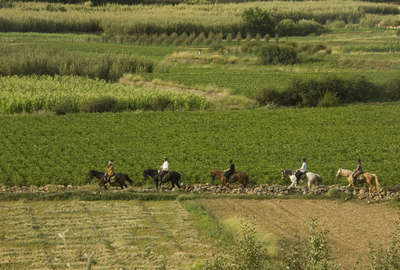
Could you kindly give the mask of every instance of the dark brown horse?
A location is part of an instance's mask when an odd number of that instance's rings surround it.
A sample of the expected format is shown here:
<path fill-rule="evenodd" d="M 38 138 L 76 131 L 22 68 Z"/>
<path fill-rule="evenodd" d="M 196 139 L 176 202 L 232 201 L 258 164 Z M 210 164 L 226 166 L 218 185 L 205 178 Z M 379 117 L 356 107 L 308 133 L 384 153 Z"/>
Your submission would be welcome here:
<path fill-rule="evenodd" d="M 107 183 L 109 183 L 114 186 L 118 184 L 121 188 L 122 189 L 126 188 L 129 186 L 125 183 L 128 182 L 129 182 L 130 185 L 133 185 L 133 181 L 131 180 L 127 174 L 125 174 L 119 173 L 114 176 L 115 181 L 110 182 L 106 180 L 104 176 L 106 174 L 105 173 L 93 170 L 92 170 L 88 172 L 88 179 L 90 180 L 94 177 L 98 179 L 100 179 L 99 186 L 103 186 L 107 191 Z"/>
<path fill-rule="evenodd" d="M 243 172 L 237 171 L 232 175 L 228 184 L 238 182 L 244 187 L 247 187 L 249 180 L 248 174 Z M 212 171 L 211 171 L 210 175 L 213 181 L 216 179 L 214 178 L 219 178 L 223 187 L 224 186 L 227 184 L 226 178 L 224 175 L 224 171 L 220 170 L 214 170 Z"/>
<path fill-rule="evenodd" d="M 158 170 L 148 169 L 143 171 L 143 177 L 145 182 L 149 176 L 150 177 L 153 178 L 157 191 L 161 185 L 162 184 L 167 182 L 171 182 L 171 189 L 175 186 L 179 187 L 180 189 L 180 185 L 179 182 L 181 178 L 181 176 L 178 172 L 172 171 L 169 172 L 164 175 L 163 179 L 160 179 Z"/>

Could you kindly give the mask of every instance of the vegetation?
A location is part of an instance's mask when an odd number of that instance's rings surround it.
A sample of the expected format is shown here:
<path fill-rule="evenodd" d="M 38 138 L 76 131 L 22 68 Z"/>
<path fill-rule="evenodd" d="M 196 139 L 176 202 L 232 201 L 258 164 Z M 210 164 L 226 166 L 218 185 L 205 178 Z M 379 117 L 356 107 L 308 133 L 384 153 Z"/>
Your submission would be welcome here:
<path fill-rule="evenodd" d="M 66 113 L 83 111 L 84 112 L 94 112 L 138 110 L 200 110 L 207 109 L 209 103 L 203 98 L 195 95 L 164 90 L 150 89 L 145 89 L 135 86 L 116 84 L 110 84 L 102 80 L 95 80 L 77 77 L 65 76 L 42 76 L 22 77 L 12 76 L 10 77 L 0 77 L 0 112 L 5 113 L 13 113 L 47 111 L 53 111 Z"/>
<path fill-rule="evenodd" d="M 323 184 L 346 183 L 345 179 L 335 179 L 335 173 L 339 167 L 354 168 L 357 157 L 361 157 L 366 170 L 377 174 L 382 185 L 395 185 L 397 180 L 397 172 L 391 169 L 398 160 L 398 118 L 400 113 L 398 103 L 385 105 L 364 105 L 329 108 L 258 110 L 199 112 L 150 112 L 87 114 L 70 114 L 59 116 L 46 114 L 30 115 L 0 115 L 2 146 L 0 183 L 11 185 L 39 185 L 50 183 L 79 185 L 86 183 L 86 175 L 90 169 L 104 170 L 108 159 L 113 159 L 116 164 L 116 171 L 129 174 L 136 183 L 141 182 L 143 169 L 159 167 L 163 156 L 169 156 L 171 169 L 183 173 L 183 183 L 209 182 L 209 170 L 226 168 L 226 159 L 233 158 L 238 170 L 248 172 L 252 183 L 281 183 L 279 168 L 298 168 L 300 157 L 305 156 L 309 162 L 309 170 L 323 175 Z M 342 139 L 337 141 L 338 133 Z"/>

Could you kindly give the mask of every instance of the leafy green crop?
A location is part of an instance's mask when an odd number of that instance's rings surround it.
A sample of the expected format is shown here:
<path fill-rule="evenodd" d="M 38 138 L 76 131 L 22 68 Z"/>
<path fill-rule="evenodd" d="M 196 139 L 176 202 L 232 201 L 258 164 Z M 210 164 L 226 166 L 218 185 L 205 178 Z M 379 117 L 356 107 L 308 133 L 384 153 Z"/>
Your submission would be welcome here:
<path fill-rule="evenodd" d="M 383 185 L 392 185 L 398 182 L 397 164 L 400 159 L 400 121 L 400 107 L 397 103 L 385 105 L 365 105 L 330 108 L 259 110 L 248 110 L 228 112 L 150 112 L 124 113 L 84 114 L 69 114 L 62 116 L 43 114 L 19 115 L 0 115 L 1 150 L 0 155 L 0 183 L 21 185 L 55 183 L 70 184 L 83 184 L 87 182 L 87 172 L 91 169 L 104 170 L 108 159 L 114 160 L 117 172 L 128 173 L 136 182 L 141 181 L 143 169 L 160 167 L 163 156 L 168 156 L 171 170 L 182 172 L 184 183 L 209 182 L 209 170 L 227 168 L 227 159 L 232 158 L 235 162 L 237 169 L 248 172 L 253 183 L 281 183 L 279 168 L 298 168 L 302 156 L 307 157 L 309 170 L 321 174 L 324 184 L 346 183 L 345 179 L 336 180 L 335 175 L 338 167 L 349 168 L 355 167 L 358 156 L 363 160 L 364 169 L 377 174 Z"/>

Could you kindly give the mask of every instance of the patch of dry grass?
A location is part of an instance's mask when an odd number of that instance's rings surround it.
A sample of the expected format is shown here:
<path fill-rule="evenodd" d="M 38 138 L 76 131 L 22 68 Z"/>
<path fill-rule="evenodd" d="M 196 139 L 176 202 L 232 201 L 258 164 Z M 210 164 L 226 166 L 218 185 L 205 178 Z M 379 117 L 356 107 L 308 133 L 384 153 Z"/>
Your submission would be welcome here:
<path fill-rule="evenodd" d="M 192 226 L 192 219 L 177 201 L 167 202 L 111 201 L 86 202 L 80 201 L 31 202 L 1 202 L 0 211 L 0 269 L 89 269 L 89 264 L 92 269 L 156 269 L 165 266 L 169 269 L 183 269 L 197 262 L 204 261 L 210 254 L 210 244 L 199 240 L 198 233 Z"/>

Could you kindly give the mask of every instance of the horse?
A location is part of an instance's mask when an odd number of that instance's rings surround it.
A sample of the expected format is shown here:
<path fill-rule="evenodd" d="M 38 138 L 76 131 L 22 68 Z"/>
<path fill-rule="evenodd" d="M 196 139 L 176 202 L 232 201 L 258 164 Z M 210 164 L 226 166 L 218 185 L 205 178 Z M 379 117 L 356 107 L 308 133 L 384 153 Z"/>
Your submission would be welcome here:
<path fill-rule="evenodd" d="M 285 169 L 281 168 L 281 177 L 282 181 L 286 176 L 290 177 L 288 176 L 295 174 L 295 171 L 287 169 Z"/>
<path fill-rule="evenodd" d="M 378 178 L 375 174 L 371 174 L 371 173 L 366 172 L 358 176 L 358 183 L 367 183 L 369 188 L 369 193 L 370 193 L 374 190 L 380 192 L 380 186 Z M 350 186 L 354 187 L 353 177 L 352 175 L 353 171 L 346 169 L 339 168 L 337 172 L 336 177 L 337 179 L 340 175 L 346 177 L 349 183 L 346 187 L 350 187 Z M 373 185 L 373 181 L 375 181 L 375 186 Z"/>
<path fill-rule="evenodd" d="M 171 190 L 175 186 L 176 186 L 181 189 L 179 182 L 181 178 L 181 174 L 177 173 L 179 172 L 171 171 L 167 172 L 164 176 L 163 179 L 159 179 L 159 171 L 157 170 L 152 169 L 148 169 L 143 171 L 143 175 L 144 181 L 146 181 L 148 177 L 152 177 L 157 190 L 157 192 L 162 183 L 163 184 L 169 182 L 171 182 Z"/>
<path fill-rule="evenodd" d="M 247 186 L 249 182 L 249 178 L 247 173 L 239 171 L 236 171 L 231 177 L 229 182 L 231 183 L 238 182 L 244 187 L 248 187 Z M 224 171 L 220 170 L 214 170 L 210 172 L 210 174 L 212 181 L 215 181 L 216 176 L 217 177 L 220 179 L 222 186 L 225 186 L 227 183 L 226 178 L 224 174 Z"/>
<path fill-rule="evenodd" d="M 128 182 L 129 182 L 130 185 L 133 185 L 133 180 L 129 178 L 130 177 L 126 174 L 120 173 L 116 174 L 114 176 L 115 181 L 114 182 L 110 182 L 110 185 L 114 185 L 119 184 L 119 185 L 121 188 L 122 189 L 126 188 L 129 186 L 125 183 Z M 106 190 L 108 189 L 106 184 L 107 184 L 108 180 L 107 182 L 104 176 L 106 174 L 105 173 L 93 170 L 90 170 L 88 173 L 88 180 L 90 180 L 94 177 L 98 179 L 100 179 L 99 186 L 103 186 Z"/>
<path fill-rule="evenodd" d="M 318 174 L 316 174 L 312 172 L 305 172 L 307 173 L 303 174 L 300 180 L 302 180 L 304 177 L 307 181 L 307 185 L 309 191 L 310 189 L 311 191 L 312 185 L 318 186 L 316 185 L 321 185 L 322 181 L 322 177 Z M 293 187 L 296 187 L 298 182 L 297 178 L 295 175 L 296 171 L 292 170 L 285 169 L 281 169 L 281 176 L 282 180 L 285 176 L 288 176 L 291 182 L 291 183 L 288 187 L 289 189 Z"/>

